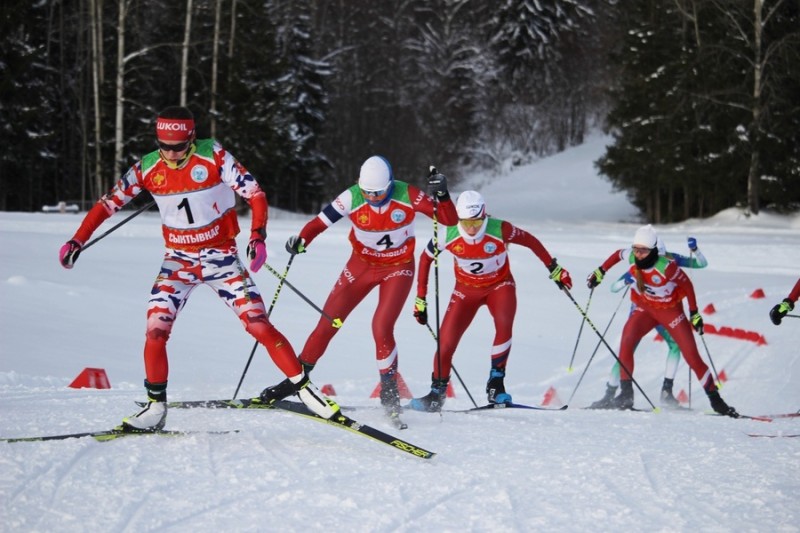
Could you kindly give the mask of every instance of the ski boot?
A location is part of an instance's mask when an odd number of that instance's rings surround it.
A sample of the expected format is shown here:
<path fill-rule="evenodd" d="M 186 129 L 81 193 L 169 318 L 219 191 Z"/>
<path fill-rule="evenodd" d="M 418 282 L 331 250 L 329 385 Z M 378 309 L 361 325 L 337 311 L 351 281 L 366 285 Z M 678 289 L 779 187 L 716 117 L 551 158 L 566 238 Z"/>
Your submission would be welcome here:
<path fill-rule="evenodd" d="M 154 432 L 162 430 L 165 425 L 167 413 L 167 406 L 166 383 L 160 384 L 152 384 L 145 380 L 145 387 L 147 388 L 148 402 L 146 406 L 136 414 L 132 416 L 124 418 L 122 422 L 122 426 L 123 431 L 136 432 Z"/>
<path fill-rule="evenodd" d="M 706 393 L 709 399 L 712 409 L 718 414 L 735 418 L 739 418 L 739 414 L 734 407 L 728 405 L 721 397 L 717 389 L 709 391 L 707 389 Z"/>
<path fill-rule="evenodd" d="M 259 398 L 254 398 L 254 403 L 257 403 L 269 406 L 287 397 L 294 395 L 296 392 L 296 386 L 288 378 L 275 385 L 267 387 L 260 393 Z M 308 376 L 315 365 L 301 362 L 302 368 L 305 376 Z"/>
<path fill-rule="evenodd" d="M 324 419 L 329 419 L 340 413 L 340 407 L 336 402 L 324 396 L 305 374 L 300 381 L 294 385 L 296 392 L 303 403 L 314 413 Z"/>
<path fill-rule="evenodd" d="M 497 368 L 492 368 L 490 372 L 490 377 L 487 383 L 486 388 L 487 398 L 489 403 L 511 403 L 512 399 L 511 395 L 506 393 L 504 386 L 505 371 Z"/>
<path fill-rule="evenodd" d="M 681 408 L 680 403 L 673 395 L 673 379 L 665 378 L 662 387 L 660 398 L 660 402 L 661 406 L 667 409 L 677 409 Z"/>
<path fill-rule="evenodd" d="M 620 394 L 612 400 L 612 404 L 611 409 L 624 410 L 633 410 L 634 398 L 632 381 L 628 380 L 620 380 Z"/>
<path fill-rule="evenodd" d="M 606 387 L 606 391 L 603 397 L 599 400 L 592 403 L 589 407 L 591 409 L 613 409 L 613 403 L 617 390 L 618 386 L 613 386 L 607 383 Z"/>
<path fill-rule="evenodd" d="M 411 400 L 407 407 L 413 410 L 427 412 L 440 412 L 446 400 L 446 395 L 449 378 L 436 379 L 432 377 L 432 383 L 430 392 L 425 396 Z"/>
<path fill-rule="evenodd" d="M 387 415 L 391 416 L 395 416 L 402 412 L 402 408 L 400 404 L 400 397 L 395 373 L 385 375 L 381 375 L 380 386 L 381 384 L 380 397 L 380 401 Z"/>

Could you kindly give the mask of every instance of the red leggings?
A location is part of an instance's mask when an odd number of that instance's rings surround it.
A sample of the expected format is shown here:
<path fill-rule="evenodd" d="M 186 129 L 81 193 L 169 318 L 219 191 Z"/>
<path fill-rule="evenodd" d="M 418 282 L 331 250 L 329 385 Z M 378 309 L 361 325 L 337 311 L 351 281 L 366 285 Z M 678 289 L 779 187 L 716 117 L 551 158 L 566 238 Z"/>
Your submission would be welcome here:
<path fill-rule="evenodd" d="M 375 287 L 379 287 L 379 298 L 372 322 L 372 332 L 376 346 L 376 357 L 378 368 L 381 374 L 391 374 L 397 369 L 397 350 L 394 334 L 394 327 L 405 304 L 413 283 L 415 268 L 413 261 L 399 265 L 387 266 L 370 265 L 355 255 L 351 255 L 322 309 L 331 318 L 345 320 L 353 310 Z M 305 363 L 315 364 L 321 358 L 338 329 L 331 326 L 331 321 L 323 316 L 308 338 L 300 355 L 300 360 Z"/>
<path fill-rule="evenodd" d="M 657 325 L 663 325 L 678 345 L 684 358 L 704 387 L 710 379 L 713 386 L 713 381 L 708 368 L 699 354 L 693 335 L 693 329 L 680 306 L 661 309 L 650 307 L 640 303 L 632 312 L 622 331 L 622 338 L 619 355 L 621 363 L 620 374 L 622 380 L 630 380 L 634 369 L 634 351 L 640 340 Z"/>
<path fill-rule="evenodd" d="M 456 284 L 442 322 L 440 330 L 440 341 L 439 345 L 440 357 L 438 362 L 434 354 L 433 371 L 434 378 L 450 377 L 454 353 L 463 335 L 481 306 L 486 305 L 494 321 L 495 333 L 491 354 L 491 364 L 493 368 L 505 368 L 511 347 L 513 323 L 517 306 L 515 282 L 512 277 L 497 284 L 481 288 L 472 287 L 462 284 Z"/>

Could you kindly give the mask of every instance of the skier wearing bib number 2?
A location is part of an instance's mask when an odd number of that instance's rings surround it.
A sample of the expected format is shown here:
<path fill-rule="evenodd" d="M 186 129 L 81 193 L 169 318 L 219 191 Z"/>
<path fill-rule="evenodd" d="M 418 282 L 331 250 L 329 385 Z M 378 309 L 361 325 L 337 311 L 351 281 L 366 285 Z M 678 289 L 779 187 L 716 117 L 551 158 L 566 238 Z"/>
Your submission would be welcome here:
<path fill-rule="evenodd" d="M 440 412 L 445 401 L 453 357 L 460 340 L 481 306 L 486 305 L 494 321 L 495 335 L 491 351 L 491 368 L 486 387 L 487 398 L 490 403 L 504 404 L 512 402 L 512 396 L 505 391 L 504 378 L 512 341 L 512 328 L 517 305 L 515 280 L 511 272 L 508 254 L 509 243 L 529 248 L 550 271 L 550 278 L 560 287 L 572 288 L 572 282 L 569 273 L 559 265 L 535 236 L 505 221 L 487 216 L 485 203 L 481 194 L 475 191 L 465 191 L 458 196 L 457 206 L 458 224 L 440 228 L 435 241 L 431 239 L 420 259 L 414 315 L 420 324 L 427 324 L 427 306 L 426 299 L 430 269 L 436 249 L 449 251 L 453 254 L 456 283 L 440 327 L 438 356 L 434 355 L 431 391 L 426 396 L 413 399 L 408 406 L 416 411 Z"/>
<path fill-rule="evenodd" d="M 213 139 L 196 139 L 194 118 L 185 107 L 170 107 L 159 113 L 156 122 L 157 150 L 147 154 L 126 172 L 111 191 L 101 198 L 87 214 L 74 236 L 60 248 L 59 259 L 64 268 L 72 268 L 86 242 L 103 222 L 145 190 L 155 199 L 160 213 L 166 249 L 162 266 L 152 288 L 148 307 L 144 356 L 148 405 L 138 413 L 123 420 L 122 429 L 129 431 L 157 431 L 164 427 L 167 411 L 168 360 L 166 346 L 175 320 L 194 288 L 201 284 L 208 284 L 237 315 L 247 331 L 261 343 L 292 385 L 292 389 L 311 410 L 325 418 L 331 418 L 340 408 L 321 394 L 304 373 L 289 342 L 268 320 L 263 300 L 248 271 L 239 259 L 235 238 L 240 231 L 235 206 L 236 193 L 250 205 L 252 212 L 251 232 L 247 252 L 250 269 L 256 273 L 268 259 L 265 242 L 268 205 L 266 197 L 254 178 L 235 158 Z"/>
<path fill-rule="evenodd" d="M 458 220 L 455 208 L 449 196 L 445 175 L 431 174 L 428 184 L 431 196 L 415 186 L 395 179 L 389 162 L 381 156 L 372 156 L 363 163 L 357 183 L 340 194 L 315 217 L 303 227 L 299 234 L 288 239 L 286 249 L 291 254 L 303 253 L 317 235 L 347 216 L 353 224 L 349 237 L 352 253 L 323 307 L 325 315 L 344 321 L 356 306 L 375 288 L 379 288 L 379 298 L 372 322 L 372 331 L 376 346 L 376 356 L 381 388 L 380 402 L 391 417 L 401 412 L 397 381 L 398 351 L 394 335 L 394 327 L 412 287 L 415 269 L 415 216 L 417 212 L 433 218 L 435 208 L 437 219 L 444 224 L 455 224 Z M 307 340 L 299 358 L 306 372 L 310 372 L 321 357 L 338 330 L 323 315 Z M 284 397 L 290 392 L 289 383 L 285 381 L 262 391 L 261 399 L 268 402 Z"/>

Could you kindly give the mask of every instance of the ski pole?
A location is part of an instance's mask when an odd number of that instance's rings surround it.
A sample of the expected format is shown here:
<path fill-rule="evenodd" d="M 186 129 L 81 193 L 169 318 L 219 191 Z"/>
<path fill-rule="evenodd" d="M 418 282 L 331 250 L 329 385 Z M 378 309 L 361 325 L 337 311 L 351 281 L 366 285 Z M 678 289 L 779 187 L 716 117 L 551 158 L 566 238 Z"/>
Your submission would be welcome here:
<path fill-rule="evenodd" d="M 451 364 L 451 368 L 470 399 L 474 406 L 474 407 L 478 407 L 478 406 L 466 385 L 456 369 L 454 365 Z M 429 324 L 425 324 L 433 337 L 437 342 L 437 348 L 438 346 L 438 337 Z M 439 368 L 440 372 L 442 370 Z"/>
<path fill-rule="evenodd" d="M 800 318 L 800 315 L 788 314 L 787 314 L 783 316 L 786 316 L 784 317 Z"/>
<path fill-rule="evenodd" d="M 587 363 L 566 405 L 570 404 L 588 369 L 602 342 L 599 340 Z M 629 285 L 626 285 L 625 291 L 623 292 L 622 296 L 603 333 L 603 338 L 606 335 L 623 301 L 625 301 L 625 297 L 630 287 Z"/>
<path fill-rule="evenodd" d="M 436 344 L 436 363 L 438 372 L 441 377 L 440 343 L 439 340 L 440 309 L 439 302 L 439 263 L 438 234 L 438 224 L 437 215 L 438 199 L 434 194 L 433 199 L 433 214 L 432 218 L 433 222 L 434 277 L 435 310 L 436 332 L 435 336 Z M 429 168 L 429 179 L 438 173 L 437 169 L 432 164 Z"/>
<path fill-rule="evenodd" d="M 575 345 L 570 362 L 568 368 L 568 373 L 571 373 L 573 370 L 573 365 L 575 357 L 577 351 L 583 328 L 585 323 L 585 319 L 582 319 Z M 591 301 L 593 295 L 594 287 L 592 287 L 587 302 L 586 309 L 586 313 L 588 313 L 589 308 Z"/>
<path fill-rule="evenodd" d="M 150 208 L 156 204 L 155 200 L 152 201 L 140 208 L 132 214 L 105 232 L 99 236 L 85 244 L 80 251 L 84 251 L 126 223 L 146 210 Z"/>
<path fill-rule="evenodd" d="M 291 254 L 288 262 L 285 268 L 282 278 L 277 287 L 271 303 L 266 315 L 268 320 L 275 305 L 292 263 L 295 256 L 295 254 Z M 239 391 L 259 343 L 255 341 L 252 349 L 232 398 L 232 399 L 236 399 Z"/>
<path fill-rule="evenodd" d="M 343 325 L 343 321 L 339 318 L 333 318 L 322 310 L 320 307 L 315 304 L 283 276 L 266 262 L 265 267 L 274 275 L 283 281 L 286 285 L 326 319 L 331 322 L 331 326 L 337 329 L 341 328 Z"/>
<path fill-rule="evenodd" d="M 569 290 L 565 286 L 560 289 L 568 296 L 576 308 L 584 317 L 586 322 L 598 336 L 614 358 L 619 364 L 621 369 L 630 377 L 633 384 L 634 384 L 654 410 L 658 410 L 652 402 L 628 369 L 608 343 L 605 338 L 596 327 L 583 310 L 571 294 Z"/>
<path fill-rule="evenodd" d="M 708 358 L 714 374 L 715 380 L 719 388 L 722 388 L 722 383 L 719 379 L 719 377 L 712 358 L 703 334 L 700 334 L 701 339 L 703 344 Z"/>

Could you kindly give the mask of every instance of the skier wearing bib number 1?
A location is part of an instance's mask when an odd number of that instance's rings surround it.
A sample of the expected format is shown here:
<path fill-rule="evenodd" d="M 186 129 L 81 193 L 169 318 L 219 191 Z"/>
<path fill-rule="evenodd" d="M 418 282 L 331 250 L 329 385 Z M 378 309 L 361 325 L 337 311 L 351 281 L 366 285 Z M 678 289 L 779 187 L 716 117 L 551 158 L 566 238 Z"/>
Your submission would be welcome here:
<path fill-rule="evenodd" d="M 60 248 L 59 259 L 64 268 L 72 268 L 86 242 L 103 222 L 145 190 L 157 201 L 166 248 L 162 266 L 152 288 L 147 313 L 144 357 L 146 378 L 144 382 L 149 402 L 140 412 L 123 420 L 122 429 L 135 432 L 157 431 L 164 427 L 167 413 L 168 360 L 166 346 L 175 320 L 194 288 L 201 284 L 209 285 L 237 315 L 247 331 L 261 343 L 292 385 L 292 393 L 296 393 L 309 409 L 327 419 L 339 412 L 338 405 L 324 397 L 305 375 L 289 342 L 269 321 L 262 298 L 252 278 L 238 256 L 235 238 L 240 231 L 235 206 L 236 193 L 248 203 L 252 211 L 251 233 L 247 250 L 250 269 L 256 273 L 268 259 L 265 242 L 268 206 L 266 196 L 250 173 L 214 139 L 196 139 L 193 114 L 184 107 L 174 106 L 161 111 L 156 120 L 157 150 L 147 154 L 124 174 L 109 193 L 102 197 L 86 215 L 75 235 Z"/>
<path fill-rule="evenodd" d="M 434 210 L 439 223 L 450 225 L 457 223 L 457 214 L 449 195 L 445 176 L 437 173 L 430 176 L 428 184 L 431 197 L 415 186 L 395 179 L 390 164 L 385 158 L 376 155 L 369 158 L 361 166 L 358 182 L 340 194 L 315 217 L 303 227 L 299 234 L 288 239 L 286 249 L 291 254 L 303 253 L 317 236 L 339 220 L 348 217 L 352 223 L 349 239 L 352 246 L 352 253 L 322 309 L 326 315 L 344 321 L 357 305 L 375 288 L 379 288 L 379 298 L 372 322 L 372 331 L 376 346 L 376 356 L 381 388 L 380 395 L 381 404 L 390 416 L 396 416 L 401 410 L 397 381 L 398 351 L 394 335 L 394 327 L 412 287 L 415 269 L 415 214 L 420 213 L 433 218 Z M 310 335 L 299 357 L 307 374 L 314 368 L 338 330 L 324 315 Z M 261 392 L 261 399 L 268 402 L 285 397 L 290 390 L 288 381 L 284 381 Z"/>

